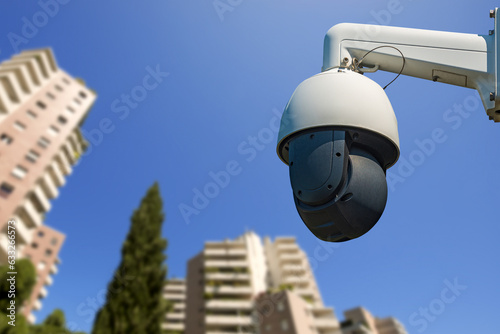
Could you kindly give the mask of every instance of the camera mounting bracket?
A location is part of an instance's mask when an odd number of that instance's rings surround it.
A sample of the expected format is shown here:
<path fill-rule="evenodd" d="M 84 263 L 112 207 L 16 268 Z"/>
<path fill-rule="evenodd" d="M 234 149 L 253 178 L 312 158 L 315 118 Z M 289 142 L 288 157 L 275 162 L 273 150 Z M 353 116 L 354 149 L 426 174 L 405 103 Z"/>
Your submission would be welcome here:
<path fill-rule="evenodd" d="M 351 66 L 354 59 L 362 59 L 368 52 L 372 51 L 363 61 L 363 66 L 389 72 L 398 73 L 409 76 L 475 89 L 479 92 L 484 107 L 490 119 L 500 123 L 500 19 L 497 9 L 490 11 L 490 17 L 495 19 L 494 30 L 490 31 L 488 35 L 479 35 L 373 25 L 343 23 L 334 26 L 326 34 L 324 44 L 323 64 L 322 71 L 327 71 L 337 68 Z M 402 72 L 402 58 L 398 50 L 405 56 L 406 63 Z M 377 48 L 381 46 L 390 46 L 394 48 Z"/>

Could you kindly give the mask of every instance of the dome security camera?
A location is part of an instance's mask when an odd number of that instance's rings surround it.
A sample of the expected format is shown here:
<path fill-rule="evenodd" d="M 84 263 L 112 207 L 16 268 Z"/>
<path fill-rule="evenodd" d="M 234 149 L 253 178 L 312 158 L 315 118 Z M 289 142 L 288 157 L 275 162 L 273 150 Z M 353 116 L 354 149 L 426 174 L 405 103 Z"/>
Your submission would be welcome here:
<path fill-rule="evenodd" d="M 278 152 L 281 159 L 289 166 L 291 183 L 296 207 L 303 221 L 313 234 L 322 240 L 339 242 L 354 239 L 364 234 L 373 227 L 382 214 L 386 204 L 387 196 L 386 169 L 397 161 L 399 154 L 399 142 L 396 117 L 384 90 L 376 83 L 363 75 L 353 72 L 341 72 L 330 70 L 308 79 L 299 85 L 286 107 L 282 117 L 279 135 Z"/>
<path fill-rule="evenodd" d="M 280 159 L 289 166 L 290 179 L 297 211 L 308 228 L 315 236 L 324 241 L 339 242 L 355 239 L 369 231 L 381 217 L 387 200 L 386 170 L 397 162 L 400 152 L 396 117 L 384 89 L 362 73 L 381 70 L 478 90 L 488 117 L 496 122 L 500 122 L 500 66 L 497 66 L 500 50 L 500 21 L 497 7 L 490 16 L 495 18 L 495 30 L 487 35 L 479 35 L 345 23 L 332 27 L 325 36 L 322 72 L 302 82 L 296 89 L 285 108 L 282 118 L 278 137 L 277 152 Z"/>

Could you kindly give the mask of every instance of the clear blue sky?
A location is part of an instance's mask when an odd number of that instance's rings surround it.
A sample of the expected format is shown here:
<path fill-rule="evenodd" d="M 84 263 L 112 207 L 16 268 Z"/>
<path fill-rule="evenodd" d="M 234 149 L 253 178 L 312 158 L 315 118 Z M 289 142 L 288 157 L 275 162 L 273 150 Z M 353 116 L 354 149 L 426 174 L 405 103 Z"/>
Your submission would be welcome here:
<path fill-rule="evenodd" d="M 321 71 L 323 36 L 330 27 L 341 22 L 367 23 L 372 22 L 405 27 L 484 34 L 494 27 L 488 11 L 499 4 L 492 1 L 462 1 L 400 0 L 396 14 L 382 15 L 394 1 L 297 1 L 236 0 L 221 20 L 211 0 L 192 2 L 176 0 L 130 1 L 65 0 L 45 23 L 38 3 L 1 2 L 2 32 L 0 36 L 0 59 L 9 58 L 16 50 L 8 36 L 22 36 L 25 20 L 38 22 L 37 31 L 24 31 L 30 37 L 17 41 L 19 50 L 51 46 L 61 67 L 74 76 L 81 77 L 98 93 L 98 99 L 82 128 L 93 137 L 92 149 L 75 169 L 47 217 L 46 224 L 64 232 L 68 236 L 60 255 L 63 262 L 37 317 L 41 320 L 56 307 L 63 308 L 69 322 L 88 332 L 92 323 L 92 307 L 99 306 L 101 295 L 120 260 L 121 246 L 129 227 L 129 217 L 148 187 L 156 180 L 160 183 L 167 216 L 163 234 L 169 240 L 168 257 L 169 276 L 184 277 L 186 261 L 202 249 L 203 241 L 237 237 L 247 229 L 269 236 L 292 235 L 317 264 L 314 271 L 326 304 L 333 306 L 341 319 L 343 310 L 363 304 L 377 316 L 393 315 L 402 321 L 410 333 L 498 333 L 497 317 L 500 310 L 499 268 L 500 232 L 498 209 L 500 181 L 498 177 L 500 125 L 489 121 L 481 105 L 467 117 L 448 122 L 443 118 L 454 105 L 468 105 L 473 110 L 478 97 L 475 91 L 402 76 L 386 90 L 398 117 L 402 155 L 406 160 L 418 147 L 415 141 L 428 139 L 435 128 L 441 128 L 448 139 L 443 143 L 390 192 L 386 211 L 377 225 L 365 236 L 334 248 L 324 248 L 303 225 L 293 203 L 287 168 L 275 155 L 275 138 L 266 139 L 276 108 L 280 113 L 299 82 Z M 187 225 L 178 207 L 183 203 L 192 206 L 195 188 L 200 190 L 211 181 L 210 172 L 222 171 L 234 160 L 239 172 Z M 157 87 L 147 93 L 145 99 L 128 107 L 121 99 L 122 94 L 138 93 L 149 68 L 166 73 Z M 113 131 L 100 138 L 96 131 L 104 118 L 112 121 Z M 250 137 L 262 133 L 261 150 L 250 151 Z M 369 76 L 383 85 L 394 75 L 377 74 Z M 446 292 L 447 284 L 459 286 Z M 428 316 L 421 313 L 424 308 L 430 308 Z"/>

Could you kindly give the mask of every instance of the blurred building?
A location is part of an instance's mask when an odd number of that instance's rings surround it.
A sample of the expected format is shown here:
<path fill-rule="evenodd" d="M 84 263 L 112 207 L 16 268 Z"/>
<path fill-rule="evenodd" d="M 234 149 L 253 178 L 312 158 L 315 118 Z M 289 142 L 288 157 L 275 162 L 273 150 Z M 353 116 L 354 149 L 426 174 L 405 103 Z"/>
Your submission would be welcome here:
<path fill-rule="evenodd" d="M 39 232 L 48 233 L 48 230 L 41 229 L 45 215 L 51 208 L 50 200 L 56 198 L 59 194 L 58 188 L 64 185 L 67 177 L 72 171 L 72 166 L 77 162 L 87 145 L 79 129 L 96 97 L 94 92 L 85 87 L 82 81 L 71 77 L 57 66 L 53 53 L 50 49 L 25 51 L 0 64 L 0 265 L 7 262 L 7 222 L 13 219 L 16 223 L 16 250 L 18 259 L 25 256 L 25 251 L 29 252 L 36 268 L 40 267 L 40 262 L 44 255 L 35 256 L 36 248 L 30 246 Z M 45 281 L 49 278 L 50 270 L 45 269 L 38 271 L 39 279 Z M 57 257 L 56 248 L 52 248 L 53 256 Z M 45 290 L 40 289 L 36 294 L 43 295 Z M 38 248 L 41 253 L 46 250 Z"/>
<path fill-rule="evenodd" d="M 300 249 L 293 237 L 278 238 L 273 242 L 267 237 L 263 243 L 259 236 L 252 232 L 248 232 L 237 239 L 211 242 L 206 242 L 204 250 L 189 261 L 187 269 L 184 330 L 178 324 L 178 318 L 172 319 L 172 314 L 167 314 L 164 325 L 164 329 L 177 330 L 181 333 L 194 334 L 241 333 L 271 333 L 280 332 L 286 328 L 288 333 L 340 334 L 340 325 L 331 308 L 324 307 L 317 285 L 305 253 Z M 175 299 L 167 298 L 175 303 L 181 299 L 176 294 Z M 310 331 L 302 331 L 303 327 Z M 305 320 L 308 325 L 302 325 Z"/>
<path fill-rule="evenodd" d="M 184 332 L 185 328 L 184 321 L 185 323 L 185 313 L 186 285 L 184 279 L 170 279 L 167 283 L 164 288 L 164 298 L 170 302 L 170 308 L 166 315 L 165 320 L 165 324 L 163 329 L 174 332 Z"/>
<path fill-rule="evenodd" d="M 392 317 L 380 318 L 375 317 L 367 310 L 361 307 L 356 308 L 345 311 L 344 312 L 345 321 L 341 323 L 342 329 L 342 334 L 407 334 L 407 333 L 403 325 L 396 319 Z"/>
<path fill-rule="evenodd" d="M 42 306 L 40 300 L 46 297 L 48 292 L 46 287 L 52 285 L 53 281 L 51 275 L 55 275 L 58 270 L 57 265 L 61 262 L 57 255 L 65 239 L 65 235 L 57 231 L 46 226 L 41 225 L 33 235 L 31 244 L 24 247 L 23 257 L 30 259 L 34 263 L 36 263 L 37 280 L 34 286 L 30 298 L 25 305 L 23 310 L 23 314 L 28 317 L 31 322 L 34 322 L 34 317 L 30 312 L 40 310 Z"/>

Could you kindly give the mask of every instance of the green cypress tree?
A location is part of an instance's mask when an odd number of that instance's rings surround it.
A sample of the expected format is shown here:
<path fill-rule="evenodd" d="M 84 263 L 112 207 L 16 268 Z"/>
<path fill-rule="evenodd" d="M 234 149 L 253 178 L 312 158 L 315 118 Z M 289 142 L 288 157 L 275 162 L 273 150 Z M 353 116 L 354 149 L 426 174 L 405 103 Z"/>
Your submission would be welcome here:
<path fill-rule="evenodd" d="M 122 260 L 112 280 L 109 284 L 105 304 L 97 314 L 93 329 L 92 334 L 161 334 L 161 326 L 166 310 L 166 303 L 162 296 L 167 270 L 164 264 L 165 257 L 164 253 L 167 243 L 161 236 L 162 225 L 164 218 L 159 188 L 156 182 L 147 192 L 140 205 L 134 212 L 131 219 L 131 227 L 122 248 Z"/>

